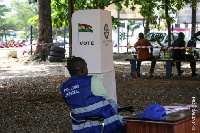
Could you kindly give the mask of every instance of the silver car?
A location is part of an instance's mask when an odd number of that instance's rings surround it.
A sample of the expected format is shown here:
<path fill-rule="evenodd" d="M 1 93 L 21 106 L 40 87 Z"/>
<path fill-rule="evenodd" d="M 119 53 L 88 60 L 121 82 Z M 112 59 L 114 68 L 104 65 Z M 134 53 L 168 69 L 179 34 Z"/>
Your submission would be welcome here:
<path fill-rule="evenodd" d="M 155 35 L 157 37 L 160 42 L 163 46 L 168 47 L 168 34 L 164 32 L 152 32 L 148 34 L 144 37 L 149 40 L 152 46 L 157 47 L 161 47 L 155 39 Z M 165 49 L 157 48 L 153 48 L 153 56 L 156 58 L 163 58 L 165 53 Z M 137 58 L 137 52 L 135 48 L 133 46 L 131 49 L 131 54 L 135 57 L 133 58 Z M 172 32 L 171 41 L 171 42 L 175 40 L 176 38 L 173 34 Z"/>

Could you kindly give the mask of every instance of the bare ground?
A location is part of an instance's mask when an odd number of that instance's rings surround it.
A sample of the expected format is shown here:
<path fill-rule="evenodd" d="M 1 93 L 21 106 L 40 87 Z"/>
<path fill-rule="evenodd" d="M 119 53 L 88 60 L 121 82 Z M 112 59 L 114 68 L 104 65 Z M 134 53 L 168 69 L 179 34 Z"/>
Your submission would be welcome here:
<path fill-rule="evenodd" d="M 53 132 L 57 133 L 64 132 L 69 133 L 72 131 L 71 126 L 71 120 L 69 116 L 70 111 L 66 104 L 62 98 L 59 89 L 61 84 L 68 79 L 64 76 L 64 67 L 66 62 L 59 63 L 43 62 L 34 62 L 29 60 L 29 56 L 25 58 L 0 58 L 0 111 L 0 132 L 5 133 L 19 132 L 22 133 L 29 132 L 38 133 Z M 200 103 L 200 86 L 199 77 L 194 78 L 190 76 L 192 74 L 188 63 L 183 63 L 182 66 L 184 73 L 182 77 L 178 77 L 175 67 L 173 69 L 174 76 L 171 78 L 165 78 L 165 69 L 162 63 L 157 63 L 155 70 L 154 77 L 150 79 L 148 72 L 151 65 L 147 62 L 142 62 L 141 71 L 146 74 L 140 78 L 130 78 L 130 63 L 123 60 L 126 58 L 132 58 L 130 54 L 114 54 L 114 64 L 116 79 L 116 83 L 118 102 L 122 107 L 129 106 L 133 106 L 135 109 L 135 113 L 141 113 L 150 103 L 158 103 L 164 106 L 173 103 L 182 103 L 191 104 L 192 100 L 192 97 L 196 97 L 196 103 Z M 197 72 L 199 72 L 199 64 L 197 64 Z M 124 115 L 130 115 L 129 113 Z"/>

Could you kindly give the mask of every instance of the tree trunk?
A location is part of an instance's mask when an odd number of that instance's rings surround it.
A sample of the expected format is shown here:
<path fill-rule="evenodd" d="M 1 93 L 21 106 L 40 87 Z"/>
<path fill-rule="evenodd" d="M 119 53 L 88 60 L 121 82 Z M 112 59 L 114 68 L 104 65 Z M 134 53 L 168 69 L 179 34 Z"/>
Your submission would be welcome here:
<path fill-rule="evenodd" d="M 69 11 L 68 15 L 69 27 L 69 56 L 72 56 L 72 25 L 71 21 L 73 10 L 73 1 L 72 0 L 68 0 L 68 13 Z"/>
<path fill-rule="evenodd" d="M 168 47 L 172 46 L 171 45 L 171 24 L 169 20 L 168 7 L 169 1 L 167 0 L 165 0 L 165 4 L 166 2 L 165 7 L 165 12 L 167 25 L 168 31 Z M 171 50 L 170 49 L 166 51 L 168 55 L 169 59 L 171 59 Z"/>
<path fill-rule="evenodd" d="M 194 8 L 192 8 L 192 28 L 191 37 L 195 34 L 196 30 L 196 7 Z M 194 0 L 193 2 L 195 2 Z"/>
<path fill-rule="evenodd" d="M 51 8 L 50 3 L 51 5 L 51 0 L 39 0 L 39 25 L 38 40 L 38 44 L 51 43 L 52 43 L 52 29 L 51 12 Z M 35 54 L 39 54 L 39 58 L 43 61 L 47 61 L 45 60 L 47 59 L 49 54 L 49 50 L 51 46 L 49 44 L 47 45 L 38 45 L 36 50 Z"/>
<path fill-rule="evenodd" d="M 146 19 L 146 22 L 144 31 L 144 35 L 147 35 L 150 30 L 149 28 L 149 24 L 150 24 L 148 19 Z"/>
<path fill-rule="evenodd" d="M 171 45 L 171 24 L 169 20 L 168 8 L 168 4 L 169 4 L 168 0 L 165 0 L 165 4 L 166 2 L 165 7 L 165 11 L 166 19 L 168 30 L 168 47 L 172 46 Z"/>

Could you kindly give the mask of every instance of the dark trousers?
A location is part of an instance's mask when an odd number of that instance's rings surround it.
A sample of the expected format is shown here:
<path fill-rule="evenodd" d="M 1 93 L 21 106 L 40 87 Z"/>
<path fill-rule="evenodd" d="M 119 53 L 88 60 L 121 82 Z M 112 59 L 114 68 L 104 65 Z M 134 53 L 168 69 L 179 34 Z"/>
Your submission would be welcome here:
<path fill-rule="evenodd" d="M 156 61 L 152 61 L 151 64 L 150 72 L 151 71 L 153 74 L 155 66 L 156 65 Z M 140 68 L 141 64 L 142 61 L 137 61 L 137 69 L 136 70 L 140 72 Z M 149 60 L 155 60 L 155 58 L 156 57 L 152 56 L 147 59 Z"/>
<path fill-rule="evenodd" d="M 179 77 L 181 74 L 181 62 L 176 62 L 176 66 L 178 73 Z"/>
<path fill-rule="evenodd" d="M 192 75 L 194 75 L 196 72 L 196 62 L 190 62 L 190 66 L 192 71 Z"/>
<path fill-rule="evenodd" d="M 190 62 L 190 66 L 192 71 L 192 75 L 194 75 L 196 71 L 196 62 Z M 179 75 L 181 75 L 181 62 L 176 62 L 176 67 Z"/>
<path fill-rule="evenodd" d="M 194 60 L 194 56 L 192 55 L 186 55 L 186 59 L 190 61 L 190 66 L 192 71 L 192 75 L 194 75 L 196 72 L 196 62 L 193 62 L 189 60 Z"/>
<path fill-rule="evenodd" d="M 182 73 L 181 68 L 181 62 L 176 62 L 176 60 L 185 60 L 186 59 L 185 56 L 183 56 L 179 54 L 178 55 L 180 56 L 178 56 L 175 54 L 173 54 L 172 58 L 173 56 L 173 60 L 175 60 L 176 64 L 177 72 L 178 70 L 178 74 L 180 77 Z"/>

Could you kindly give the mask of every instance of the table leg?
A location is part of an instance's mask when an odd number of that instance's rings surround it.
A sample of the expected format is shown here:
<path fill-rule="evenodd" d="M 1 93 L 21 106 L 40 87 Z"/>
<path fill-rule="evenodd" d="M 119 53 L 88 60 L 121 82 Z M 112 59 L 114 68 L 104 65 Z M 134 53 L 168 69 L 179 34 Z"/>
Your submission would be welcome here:
<path fill-rule="evenodd" d="M 166 77 L 171 77 L 172 75 L 171 76 L 172 70 L 172 61 L 166 61 Z"/>
<path fill-rule="evenodd" d="M 131 67 L 131 77 L 134 78 L 136 77 L 136 61 L 130 61 Z"/>

